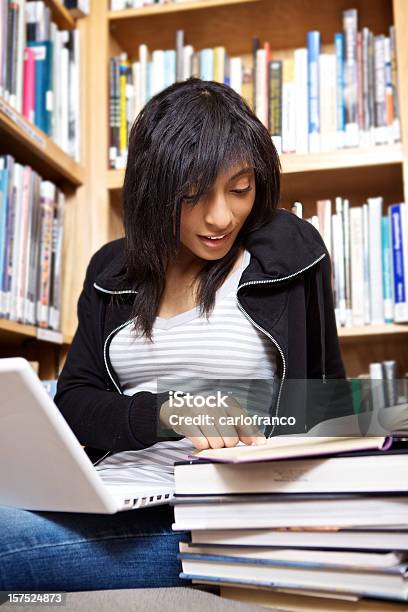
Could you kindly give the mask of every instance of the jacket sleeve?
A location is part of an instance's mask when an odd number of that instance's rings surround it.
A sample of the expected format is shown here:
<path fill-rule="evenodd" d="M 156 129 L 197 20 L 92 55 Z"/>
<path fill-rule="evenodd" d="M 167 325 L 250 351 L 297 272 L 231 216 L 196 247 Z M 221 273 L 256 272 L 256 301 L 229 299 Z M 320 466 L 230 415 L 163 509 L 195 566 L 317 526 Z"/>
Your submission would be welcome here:
<path fill-rule="evenodd" d="M 158 416 L 161 405 L 168 397 L 167 393 L 155 394 L 147 392 L 140 392 L 130 396 L 107 390 L 107 375 L 104 365 L 102 340 L 99 317 L 101 301 L 93 287 L 93 282 L 96 275 L 110 256 L 109 245 L 106 245 L 92 257 L 88 266 L 85 281 L 77 305 L 78 326 L 57 384 L 57 391 L 54 401 L 81 444 L 95 448 L 116 451 L 145 448 L 162 439 L 169 439 L 158 436 Z"/>
<path fill-rule="evenodd" d="M 339 342 L 334 307 L 331 277 L 331 265 L 330 256 L 319 233 L 320 240 L 326 251 L 326 255 L 310 273 L 307 300 L 307 427 L 308 429 L 323 421 L 349 415 L 353 413 L 352 399 L 350 383 L 347 379 Z"/>

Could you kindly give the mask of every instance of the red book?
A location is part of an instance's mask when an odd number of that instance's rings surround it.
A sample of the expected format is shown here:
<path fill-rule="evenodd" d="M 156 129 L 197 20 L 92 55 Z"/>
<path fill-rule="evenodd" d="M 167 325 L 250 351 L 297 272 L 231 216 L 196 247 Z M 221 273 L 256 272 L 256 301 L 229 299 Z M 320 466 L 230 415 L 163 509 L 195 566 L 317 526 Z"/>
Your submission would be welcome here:
<path fill-rule="evenodd" d="M 25 48 L 24 53 L 24 63 L 23 70 L 24 68 L 23 83 L 23 116 L 31 122 L 34 123 L 35 100 L 35 56 L 33 50 L 30 48 Z"/>

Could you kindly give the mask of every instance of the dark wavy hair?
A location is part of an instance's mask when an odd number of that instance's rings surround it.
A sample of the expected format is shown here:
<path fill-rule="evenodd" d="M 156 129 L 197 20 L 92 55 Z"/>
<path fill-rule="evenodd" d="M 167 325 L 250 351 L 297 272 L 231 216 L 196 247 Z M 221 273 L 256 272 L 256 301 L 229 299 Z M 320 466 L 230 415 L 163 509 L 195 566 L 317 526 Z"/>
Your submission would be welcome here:
<path fill-rule="evenodd" d="M 248 233 L 271 220 L 278 204 L 280 188 L 280 161 L 268 131 L 242 98 L 229 86 L 211 81 L 191 78 L 171 85 L 150 99 L 135 120 L 130 131 L 127 163 L 124 182 L 123 199 L 125 238 L 125 266 L 124 285 L 136 285 L 137 292 L 133 305 L 134 329 L 150 339 L 165 283 L 166 267 L 175 258 L 179 245 L 180 215 L 183 199 L 193 188 L 196 195 L 193 206 L 213 184 L 220 171 L 228 169 L 233 164 L 243 162 L 254 169 L 256 190 L 254 205 L 229 252 L 221 259 L 207 262 L 198 274 L 198 298 L 201 314 L 208 316 L 214 305 L 216 292 L 226 278 Z"/>

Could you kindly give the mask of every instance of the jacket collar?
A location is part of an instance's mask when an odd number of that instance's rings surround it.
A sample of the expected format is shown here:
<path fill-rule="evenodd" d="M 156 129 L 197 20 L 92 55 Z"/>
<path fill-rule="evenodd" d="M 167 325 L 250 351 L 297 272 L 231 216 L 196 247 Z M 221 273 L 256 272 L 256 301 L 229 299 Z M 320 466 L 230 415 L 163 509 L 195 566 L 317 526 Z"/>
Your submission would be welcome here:
<path fill-rule="evenodd" d="M 244 271 L 239 284 L 260 280 L 284 280 L 296 275 L 309 268 L 326 254 L 324 243 L 316 229 L 309 223 L 285 209 L 277 209 L 272 220 L 260 228 L 250 233 L 247 238 L 246 247 L 251 254 L 251 260 L 249 265 Z M 124 243 L 119 241 L 121 248 L 106 268 L 96 277 L 94 285 L 96 289 L 108 293 L 116 292 L 125 293 L 132 293 L 136 291 L 135 287 L 130 286 L 124 287 L 121 281 L 125 268 L 123 247 Z"/>

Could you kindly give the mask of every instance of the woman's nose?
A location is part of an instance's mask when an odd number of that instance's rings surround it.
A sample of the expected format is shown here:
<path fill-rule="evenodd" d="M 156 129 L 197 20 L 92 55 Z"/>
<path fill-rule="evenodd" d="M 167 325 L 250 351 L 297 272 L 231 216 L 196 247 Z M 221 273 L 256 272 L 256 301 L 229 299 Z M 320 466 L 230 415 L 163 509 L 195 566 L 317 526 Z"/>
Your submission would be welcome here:
<path fill-rule="evenodd" d="M 218 194 L 213 197 L 207 204 L 204 215 L 204 220 L 207 225 L 220 230 L 227 229 L 230 225 L 232 217 L 232 212 L 230 207 L 224 194 Z"/>

